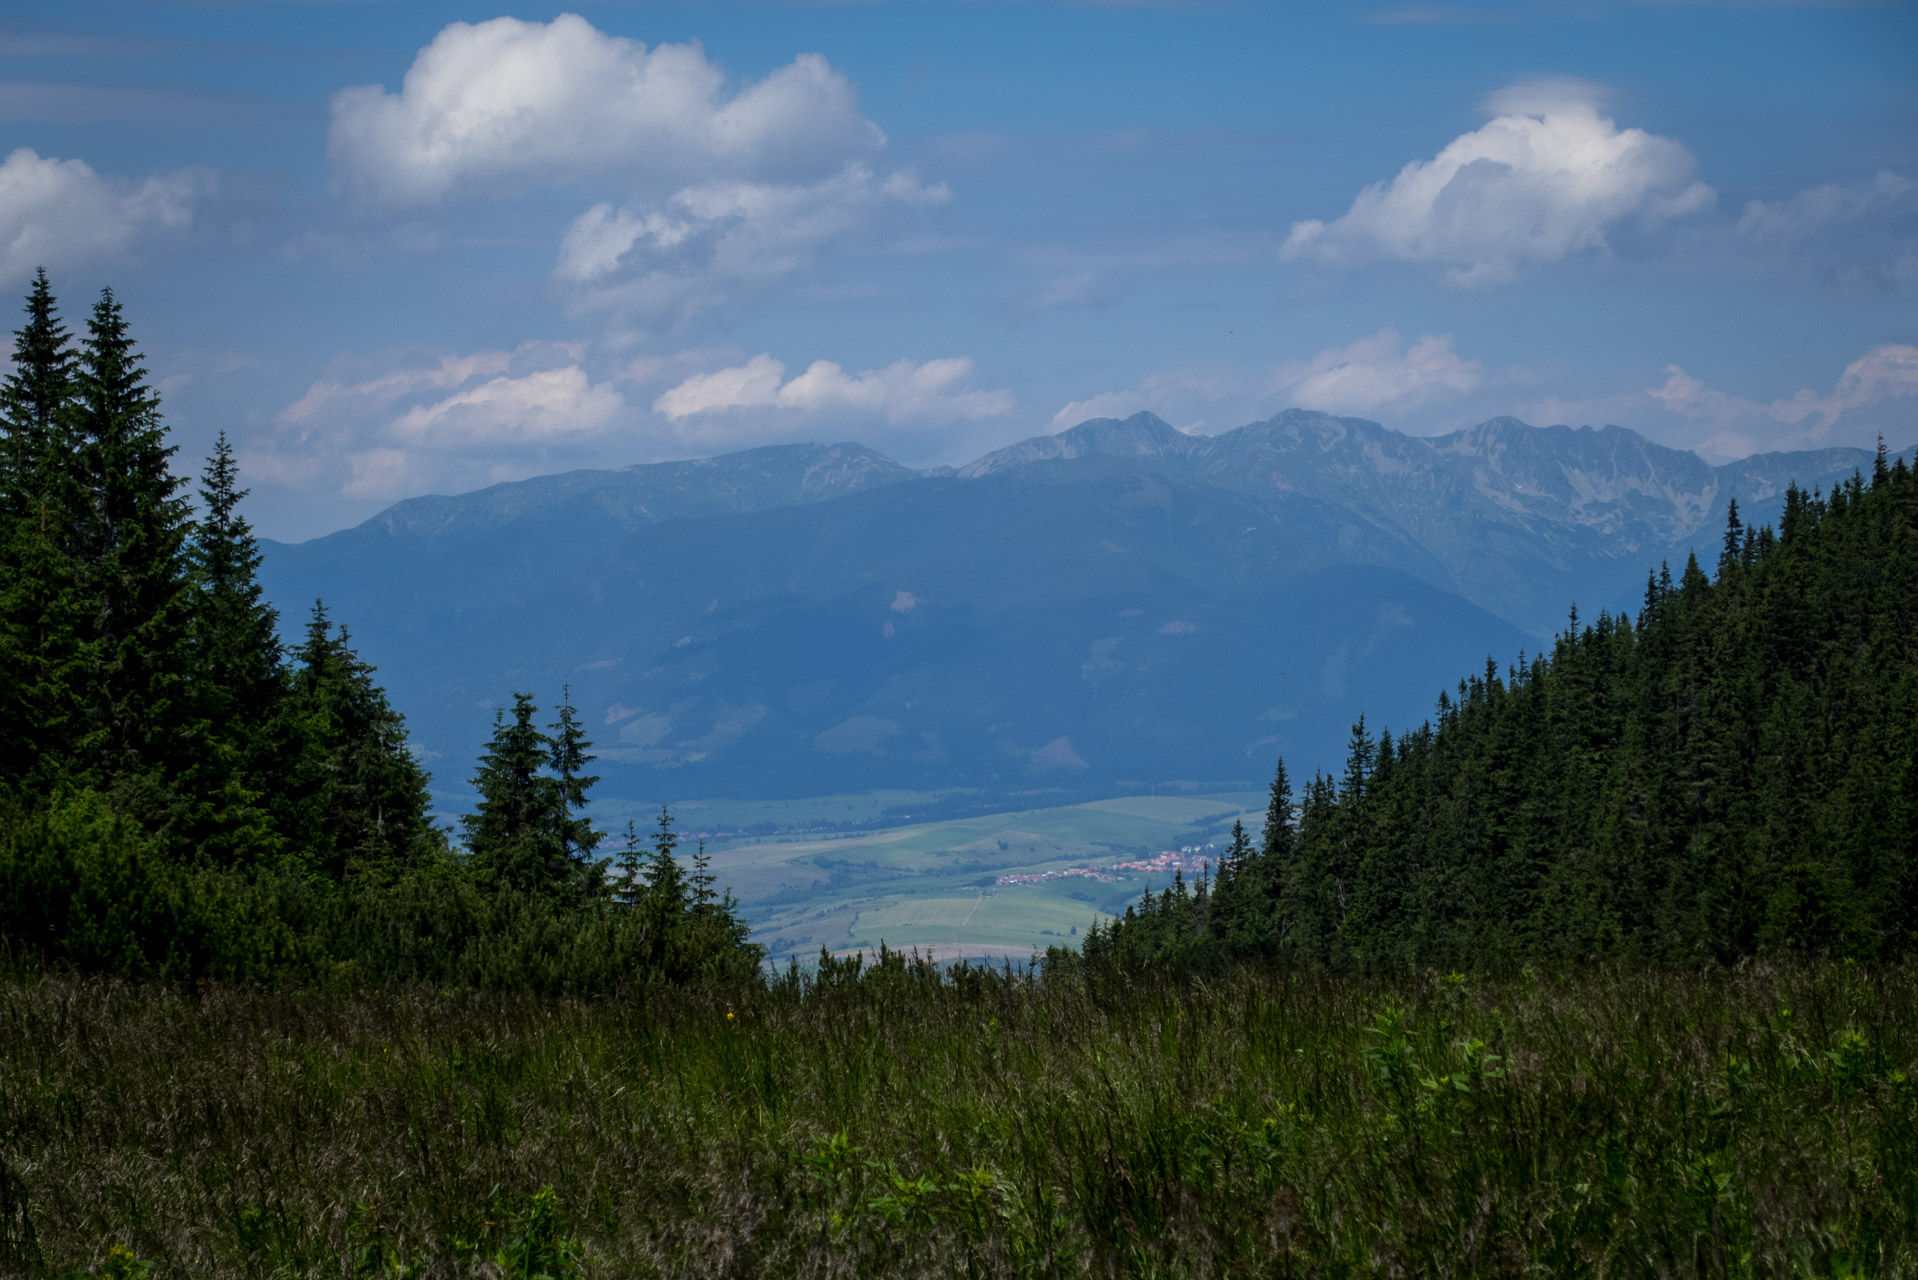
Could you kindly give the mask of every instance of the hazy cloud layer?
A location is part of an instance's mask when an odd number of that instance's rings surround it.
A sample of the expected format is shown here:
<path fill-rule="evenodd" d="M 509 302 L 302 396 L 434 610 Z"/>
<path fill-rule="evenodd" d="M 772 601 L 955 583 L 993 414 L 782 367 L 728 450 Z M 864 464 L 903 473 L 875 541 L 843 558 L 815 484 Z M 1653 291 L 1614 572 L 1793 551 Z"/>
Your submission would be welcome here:
<path fill-rule="evenodd" d="M 136 181 L 99 174 L 82 160 L 44 157 L 25 147 L 12 151 L 0 165 L 0 277 L 10 284 L 26 279 L 37 265 L 51 270 L 123 256 L 156 237 L 187 230 L 214 180 L 208 171 L 181 170 Z"/>
<path fill-rule="evenodd" d="M 1710 207 L 1714 190 L 1695 179 L 1696 161 L 1683 144 L 1633 128 L 1622 129 L 1600 112 L 1597 90 L 1574 81 L 1527 81 L 1492 96 L 1486 106 L 1495 115 L 1486 125 L 1451 142 L 1431 160 L 1410 162 L 1393 179 L 1365 188 L 1345 214 L 1330 223 L 1314 220 L 1294 223 L 1282 256 L 1344 267 L 1383 259 L 1436 263 L 1455 284 L 1485 284 L 1510 279 L 1524 268 L 1607 247 L 1610 234 L 1627 223 L 1648 226 Z"/>
<path fill-rule="evenodd" d="M 1829 283 L 1853 287 L 1886 288 L 1918 284 L 1918 183 L 1889 170 L 1878 172 L 1870 182 L 1851 186 L 1831 184 L 1805 189 L 1778 201 L 1748 201 L 1729 236 L 1733 256 L 1771 270 L 1807 271 Z"/>
<path fill-rule="evenodd" d="M 899 361 L 880 369 L 852 372 L 822 359 L 789 379 L 781 362 L 767 354 L 714 368 L 715 352 L 696 350 L 610 361 L 607 352 L 548 342 L 406 363 L 368 376 L 322 378 L 277 414 L 271 439 L 255 440 L 242 460 L 248 474 L 266 486 L 307 493 L 335 493 L 352 502 L 386 501 L 425 492 L 461 492 L 496 482 L 580 467 L 607 467 L 773 442 L 884 434 L 873 441 L 933 446 L 953 428 L 1000 418 L 1013 407 L 1009 392 L 974 388 L 972 360 Z"/>
<path fill-rule="evenodd" d="M 810 184 L 787 185 L 741 182 L 688 187 L 655 206 L 597 204 L 573 221 L 561 240 L 555 274 L 581 305 L 655 320 L 678 318 L 809 265 L 821 247 L 861 229 L 884 211 L 941 204 L 950 198 L 944 185 L 924 185 L 906 171 L 880 178 L 868 165 L 854 162 L 829 178 Z"/>
<path fill-rule="evenodd" d="M 634 416 L 614 377 L 595 378 L 582 363 L 582 350 L 570 344 L 528 343 L 517 349 L 444 356 L 432 363 L 399 367 L 362 380 L 322 379 L 276 416 L 273 436 L 257 442 L 243 460 L 249 473 L 288 490 L 337 493 L 349 499 L 391 499 L 429 491 L 457 491 L 573 465 L 607 465 L 606 451 L 631 438 Z"/>
<path fill-rule="evenodd" d="M 1450 336 L 1425 335 L 1407 349 L 1397 331 L 1389 328 L 1344 347 L 1324 350 L 1310 360 L 1282 367 L 1275 384 L 1295 406 L 1340 414 L 1371 414 L 1385 408 L 1405 408 L 1445 395 L 1474 391 L 1486 380 L 1479 362 L 1464 360 L 1452 351 Z"/>
<path fill-rule="evenodd" d="M 1190 370 L 1161 372 L 1144 379 L 1135 389 L 1102 393 L 1066 404 L 1052 418 L 1055 431 L 1095 417 L 1123 417 L 1148 409 L 1185 430 L 1215 432 L 1263 418 L 1283 408 L 1296 407 L 1338 414 L 1376 416 L 1399 429 L 1417 428 L 1403 416 L 1410 410 L 1445 402 L 1483 389 L 1495 382 L 1478 361 L 1464 359 L 1453 350 L 1451 336 L 1426 335 L 1407 347 L 1397 330 L 1390 327 L 1341 347 L 1327 348 L 1307 359 L 1284 361 L 1260 370 Z"/>
<path fill-rule="evenodd" d="M 973 362 L 965 357 L 924 361 L 900 360 L 884 368 L 849 374 L 834 361 L 814 361 L 803 373 L 786 380 L 784 363 L 763 353 L 741 365 L 692 376 L 656 398 L 653 409 L 672 420 L 738 412 L 821 415 L 897 424 L 915 421 L 972 420 L 1000 416 L 1012 410 L 1012 394 L 1002 390 L 973 390 L 966 387 L 973 374 Z"/>

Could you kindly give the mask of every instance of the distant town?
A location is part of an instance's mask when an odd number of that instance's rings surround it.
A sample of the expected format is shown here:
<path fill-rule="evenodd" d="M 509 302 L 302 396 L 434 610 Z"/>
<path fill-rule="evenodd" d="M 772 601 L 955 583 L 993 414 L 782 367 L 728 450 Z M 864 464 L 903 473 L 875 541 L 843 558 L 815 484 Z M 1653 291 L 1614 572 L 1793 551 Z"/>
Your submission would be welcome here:
<path fill-rule="evenodd" d="M 1115 863 L 1104 867 L 1075 867 L 1032 873 L 1015 873 L 998 876 L 994 883 L 998 885 L 1030 885 L 1075 878 L 1083 878 L 1108 883 L 1130 878 L 1130 874 L 1162 874 L 1175 872 L 1187 875 L 1208 875 L 1220 861 L 1217 855 L 1209 852 L 1217 847 L 1213 842 L 1202 845 L 1187 846 L 1175 851 L 1165 851 L 1147 859 Z"/>

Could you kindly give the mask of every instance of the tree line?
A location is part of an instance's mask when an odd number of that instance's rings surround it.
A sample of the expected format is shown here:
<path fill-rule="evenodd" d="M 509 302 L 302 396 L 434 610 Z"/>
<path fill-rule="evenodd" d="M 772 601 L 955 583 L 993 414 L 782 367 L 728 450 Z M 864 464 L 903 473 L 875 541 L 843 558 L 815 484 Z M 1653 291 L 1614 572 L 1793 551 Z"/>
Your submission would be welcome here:
<path fill-rule="evenodd" d="M 1667 565 L 1649 577 L 1640 609 L 1582 623 L 1575 609 L 1549 651 L 1471 676 L 1439 696 L 1434 718 L 1399 736 L 1354 725 L 1342 773 L 1314 776 L 1296 796 L 1281 759 L 1259 839 L 1238 826 L 1215 879 L 1176 883 L 1087 934 L 1079 954 L 1054 950 L 1053 963 L 1201 968 L 1248 957 L 1327 967 L 1476 966 L 1615 958 L 1665 965 L 1797 951 L 1876 959 L 1908 956 L 1918 935 L 1918 476 L 1902 459 L 1888 466 L 1882 441 L 1874 467 L 1823 494 L 1790 487 L 1777 528 L 1745 525 L 1734 501 L 1713 575 L 1691 557 L 1675 580 Z"/>
<path fill-rule="evenodd" d="M 201 475 L 197 513 L 171 463 L 176 453 L 119 300 L 104 290 L 78 336 L 66 330 L 44 270 L 33 282 L 0 398 L 0 940 L 17 952 L 130 975 L 318 976 L 337 973 L 579 987 L 755 972 L 760 961 L 728 896 L 714 896 L 702 858 L 688 879 L 665 811 L 646 858 L 633 831 L 618 867 L 595 854 L 603 838 L 586 815 L 591 750 L 568 694 L 547 733 L 528 694 L 500 715 L 472 783 L 480 798 L 457 847 L 432 819 L 428 777 L 372 667 L 317 602 L 299 643 L 288 649 L 257 577 L 262 554 L 246 517 L 235 454 L 223 432 Z"/>

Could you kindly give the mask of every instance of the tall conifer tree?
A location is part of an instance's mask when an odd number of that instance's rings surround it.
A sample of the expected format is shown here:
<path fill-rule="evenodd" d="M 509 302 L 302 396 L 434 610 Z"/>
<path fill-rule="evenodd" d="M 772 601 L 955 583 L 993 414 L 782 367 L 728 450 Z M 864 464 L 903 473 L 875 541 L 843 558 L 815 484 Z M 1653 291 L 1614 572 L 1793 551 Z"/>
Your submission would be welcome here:
<path fill-rule="evenodd" d="M 404 720 L 374 678 L 375 669 L 357 655 L 344 628 L 336 634 L 322 604 L 316 602 L 303 642 L 294 657 L 278 719 L 275 748 L 285 765 L 271 798 L 280 812 L 278 825 L 316 870 L 334 881 L 362 875 L 383 876 L 439 850 L 442 838 L 430 823 L 429 777 L 409 748 Z"/>
<path fill-rule="evenodd" d="M 94 307 L 80 351 L 74 411 L 82 501 L 75 528 L 79 581 L 91 616 L 87 643 L 92 647 L 89 698 L 94 723 L 88 751 L 96 778 L 130 791 L 135 810 L 152 819 L 167 799 L 157 794 L 194 754 L 185 686 L 187 674 L 185 548 L 189 508 L 168 465 L 174 452 L 119 303 L 108 289 Z"/>
<path fill-rule="evenodd" d="M 576 711 L 570 700 L 570 686 L 563 686 L 562 705 L 552 729 L 550 766 L 558 783 L 563 810 L 560 833 L 561 846 L 568 860 L 583 863 L 590 859 L 605 833 L 594 830 L 590 819 L 583 815 L 587 800 L 587 792 L 600 778 L 581 771 L 596 758 L 589 753 L 592 743 L 586 739 Z"/>
<path fill-rule="evenodd" d="M 1289 862 L 1292 847 L 1293 821 L 1292 791 L 1283 756 L 1277 762 L 1273 780 L 1269 788 L 1268 808 L 1262 836 L 1261 855 Z"/>
<path fill-rule="evenodd" d="M 72 554 L 74 491 L 72 439 L 75 357 L 43 269 L 37 273 L 26 303 L 27 323 L 14 334 L 13 371 L 0 386 L 0 593 L 0 666 L 8 675 L 0 690 L 0 786 L 8 782 L 30 795 L 46 794 L 71 768 L 85 731 L 86 650 L 83 646 L 84 611 Z"/>
<path fill-rule="evenodd" d="M 75 356 L 44 269 L 37 270 L 26 301 L 27 323 L 14 333 L 13 370 L 0 385 L 0 430 L 5 432 L 4 447 L 0 447 L 0 514 L 21 518 L 66 470 L 70 450 L 71 409 L 76 374 Z"/>
<path fill-rule="evenodd" d="M 238 472 L 230 442 L 222 430 L 204 470 L 200 493 L 204 511 L 194 527 L 188 554 L 192 577 L 192 632 L 195 674 L 201 704 L 216 724 L 242 736 L 261 724 L 279 695 L 281 655 L 277 633 L 278 613 L 265 599 L 257 574 L 262 558 L 249 522 L 237 509 L 248 492 L 238 486 Z"/>
<path fill-rule="evenodd" d="M 527 893 L 557 894 L 573 886 L 575 864 L 567 852 L 568 811 L 561 783 L 545 772 L 553 759 L 555 744 L 533 721 L 538 709 L 528 694 L 516 693 L 510 719 L 496 711 L 494 731 L 471 784 L 481 797 L 476 811 L 462 819 L 469 852 L 477 865 L 497 886 Z"/>

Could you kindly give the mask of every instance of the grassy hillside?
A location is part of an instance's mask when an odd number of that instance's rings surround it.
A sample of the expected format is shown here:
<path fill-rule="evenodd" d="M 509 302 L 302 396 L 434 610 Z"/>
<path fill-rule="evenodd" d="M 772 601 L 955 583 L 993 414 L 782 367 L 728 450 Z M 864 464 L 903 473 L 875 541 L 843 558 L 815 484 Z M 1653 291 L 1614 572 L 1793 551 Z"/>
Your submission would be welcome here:
<path fill-rule="evenodd" d="M 894 964 L 721 996 L 684 992 L 645 1004 L 412 991 L 277 994 L 130 986 L 99 980 L 11 980 L 0 997 L 0 1273 L 186 1276 L 1396 1276 L 1911 1276 L 1918 1257 L 1918 970 L 1840 966 L 1387 981 L 1231 973 L 1205 984 L 957 975 Z"/>

